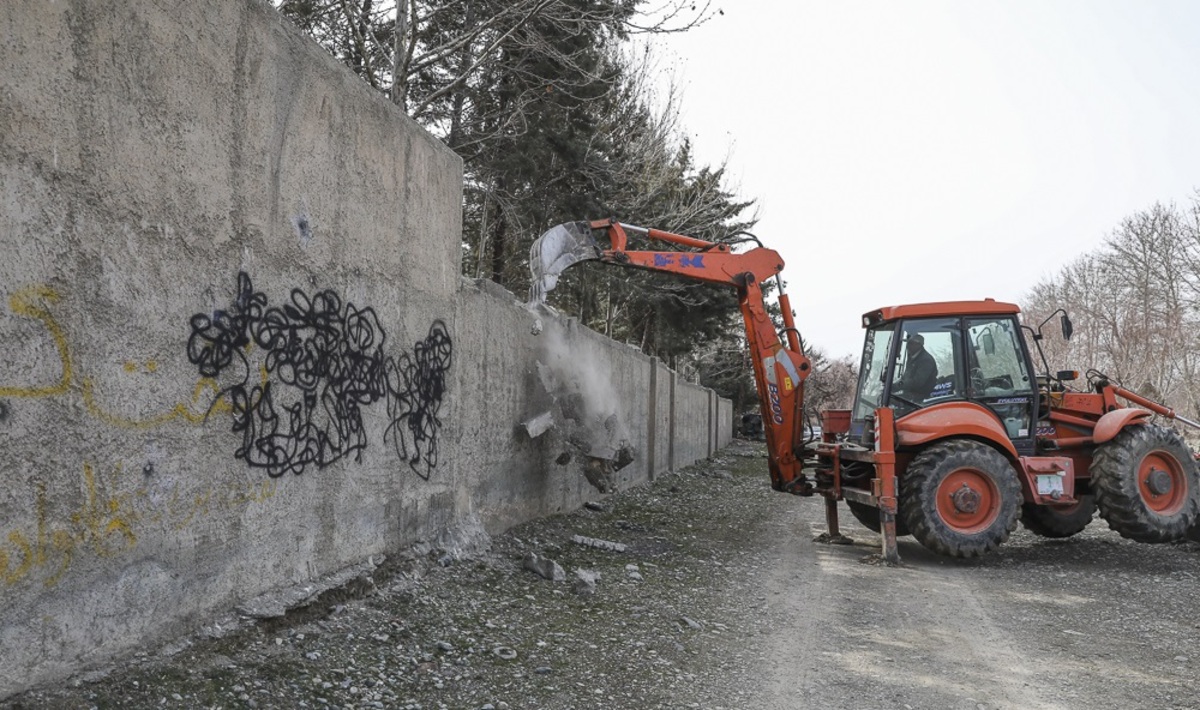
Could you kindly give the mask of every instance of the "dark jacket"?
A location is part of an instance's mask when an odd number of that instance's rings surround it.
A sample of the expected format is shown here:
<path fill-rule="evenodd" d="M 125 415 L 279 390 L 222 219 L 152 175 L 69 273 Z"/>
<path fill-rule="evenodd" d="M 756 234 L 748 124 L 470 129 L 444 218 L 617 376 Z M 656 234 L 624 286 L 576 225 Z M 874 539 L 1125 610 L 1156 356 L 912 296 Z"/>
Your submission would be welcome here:
<path fill-rule="evenodd" d="M 910 355 L 898 385 L 897 393 L 906 398 L 918 402 L 928 397 L 934 386 L 937 376 L 937 369 L 935 359 L 923 348 L 914 354 Z"/>

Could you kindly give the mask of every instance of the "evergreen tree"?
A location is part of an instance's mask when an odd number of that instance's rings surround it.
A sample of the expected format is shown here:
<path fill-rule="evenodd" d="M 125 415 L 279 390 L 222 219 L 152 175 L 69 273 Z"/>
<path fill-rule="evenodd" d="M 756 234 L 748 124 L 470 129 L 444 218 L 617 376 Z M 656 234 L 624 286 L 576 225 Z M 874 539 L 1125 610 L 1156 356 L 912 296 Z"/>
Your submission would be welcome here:
<path fill-rule="evenodd" d="M 688 143 L 678 138 L 676 107 L 670 96 L 656 107 L 645 56 L 628 53 L 632 33 L 685 28 L 707 18 L 707 5 L 671 0 L 653 22 L 640 15 L 642 0 L 472 0 L 437 4 L 424 0 L 277 0 L 278 7 L 371 85 L 383 91 L 463 158 L 465 178 L 463 262 L 466 275 L 489 278 L 522 295 L 529 286 L 528 253 L 532 240 L 556 223 L 608 216 L 715 241 L 727 240 L 753 225 L 753 217 L 742 216 L 752 203 L 738 199 L 724 187 L 724 168 L 696 167 Z M 700 368 L 693 365 L 715 352 L 735 355 L 745 349 L 735 291 L 680 278 L 585 264 L 570 270 L 551 298 L 552 305 L 580 317 L 585 324 L 716 385 L 724 395 L 745 389 L 750 376 L 730 377 L 733 367 Z M 663 244 L 633 244 L 630 248 L 663 249 Z"/>

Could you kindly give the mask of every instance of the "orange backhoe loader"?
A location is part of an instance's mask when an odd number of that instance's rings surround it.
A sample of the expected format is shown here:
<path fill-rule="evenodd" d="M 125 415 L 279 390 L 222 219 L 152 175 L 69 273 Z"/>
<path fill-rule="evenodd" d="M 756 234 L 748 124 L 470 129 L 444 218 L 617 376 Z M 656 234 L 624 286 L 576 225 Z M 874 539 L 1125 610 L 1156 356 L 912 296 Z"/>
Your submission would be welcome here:
<path fill-rule="evenodd" d="M 771 486 L 781 492 L 826 498 L 827 539 L 839 542 L 838 501 L 845 501 L 854 518 L 881 535 L 884 560 L 899 563 L 896 536 L 911 535 L 932 551 L 954 557 L 978 557 L 1003 544 L 1019 521 L 1037 535 L 1060 538 L 1080 533 L 1097 511 L 1122 537 L 1157 544 L 1185 538 L 1200 516 L 1200 486 L 1196 461 L 1180 435 L 1151 421 L 1152 414 L 1200 428 L 1171 409 L 1130 392 L 1096 371 L 1087 372 L 1087 389 L 1076 390 L 1077 371 L 1050 372 L 1041 348 L 1042 328 L 1020 324 L 1018 306 L 991 300 L 916 304 L 882 308 L 863 315 L 866 336 L 853 409 L 820 411 L 821 438 L 805 441 L 804 384 L 813 369 L 803 350 L 780 274 L 784 264 L 778 253 L 760 245 L 735 253 L 730 243 L 715 242 L 608 220 L 559 224 L 536 241 L 531 252 L 534 298 L 544 298 L 564 269 L 584 259 L 669 273 L 737 289 L 766 433 Z M 762 283 L 777 277 L 783 328 L 778 332 L 765 306 Z M 662 250 L 629 250 L 629 233 L 670 245 Z M 1029 343 L 1035 343 L 1043 368 L 1037 375 Z M 1070 338 L 1071 321 L 1060 311 L 1063 336 Z M 595 236 L 606 235 L 607 249 Z"/>

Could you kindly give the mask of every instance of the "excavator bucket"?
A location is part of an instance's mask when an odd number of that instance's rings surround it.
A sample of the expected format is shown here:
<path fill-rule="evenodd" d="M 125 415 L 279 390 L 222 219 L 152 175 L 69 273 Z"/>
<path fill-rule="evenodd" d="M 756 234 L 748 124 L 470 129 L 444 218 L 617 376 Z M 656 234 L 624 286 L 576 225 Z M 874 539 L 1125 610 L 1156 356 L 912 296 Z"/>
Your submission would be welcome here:
<path fill-rule="evenodd" d="M 530 297 L 530 303 L 544 303 L 547 294 L 554 289 L 561 274 L 569 267 L 581 261 L 600 258 L 601 252 L 588 222 L 569 222 L 552 227 L 533 242 L 530 251 L 530 266 L 532 277 Z"/>

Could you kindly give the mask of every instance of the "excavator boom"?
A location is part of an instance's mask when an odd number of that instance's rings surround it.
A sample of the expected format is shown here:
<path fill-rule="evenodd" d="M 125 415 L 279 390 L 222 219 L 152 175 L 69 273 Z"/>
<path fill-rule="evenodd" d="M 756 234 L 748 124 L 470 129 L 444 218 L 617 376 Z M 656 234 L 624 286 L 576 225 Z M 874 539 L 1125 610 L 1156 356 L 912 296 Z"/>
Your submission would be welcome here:
<path fill-rule="evenodd" d="M 759 246 L 736 254 L 729 245 L 606 219 L 558 225 L 539 238 L 531 249 L 531 267 L 534 277 L 533 298 L 541 298 L 553 287 L 562 271 L 580 261 L 597 260 L 616 265 L 675 274 L 702 281 L 732 287 L 737 290 L 767 439 L 772 488 L 807 495 L 811 490 L 801 473 L 802 463 L 797 451 L 803 440 L 803 387 L 812 365 L 804 354 L 783 283 L 779 280 L 779 303 L 784 325 L 782 340 L 767 310 L 761 285 L 770 278 L 777 278 L 785 265 L 777 252 Z M 669 250 L 629 250 L 629 233 L 677 247 Z M 604 248 L 594 239 L 594 232 L 605 232 L 609 248 Z"/>

